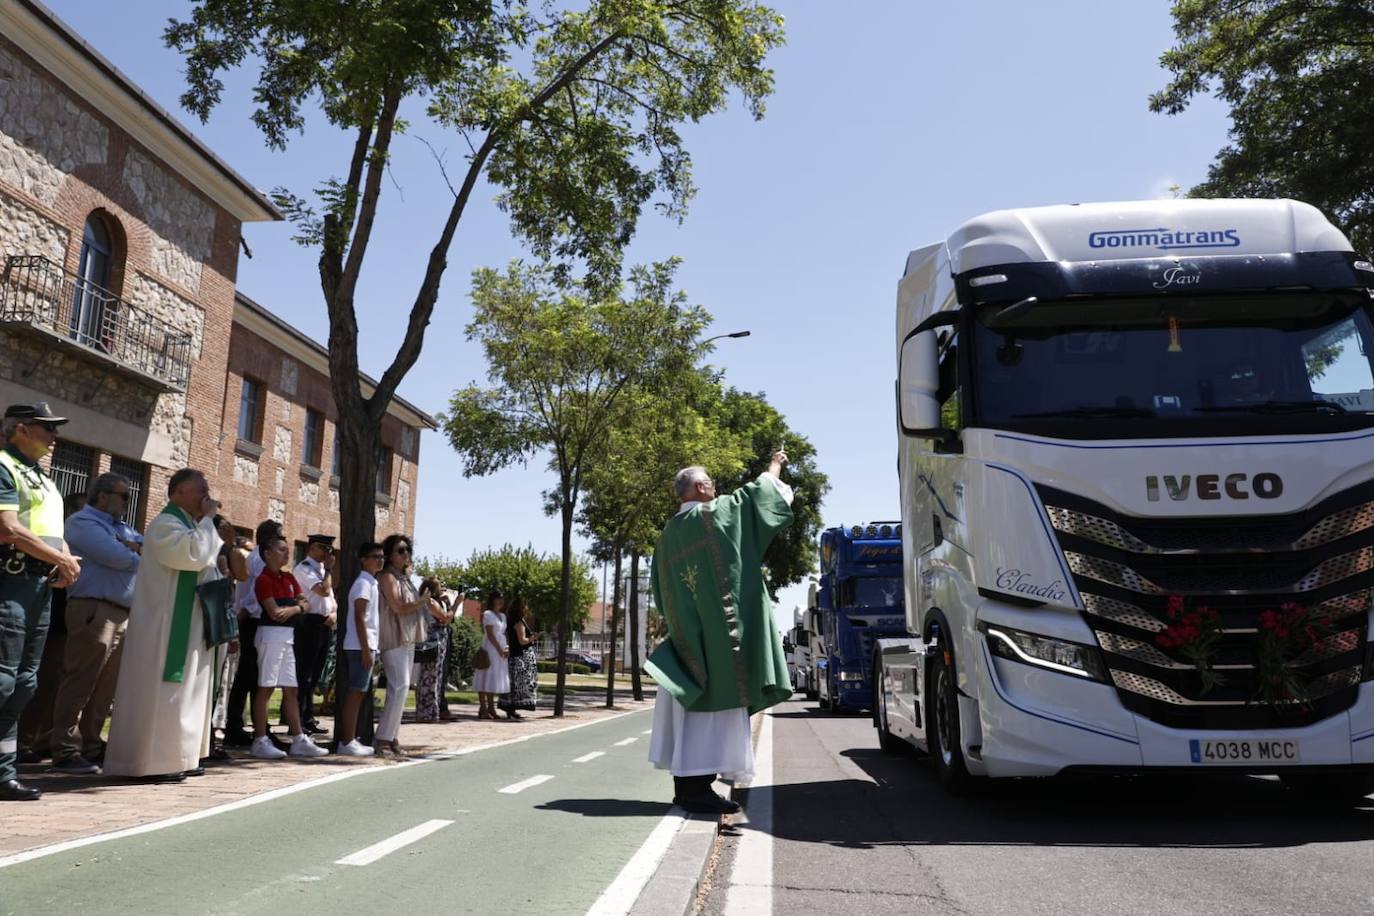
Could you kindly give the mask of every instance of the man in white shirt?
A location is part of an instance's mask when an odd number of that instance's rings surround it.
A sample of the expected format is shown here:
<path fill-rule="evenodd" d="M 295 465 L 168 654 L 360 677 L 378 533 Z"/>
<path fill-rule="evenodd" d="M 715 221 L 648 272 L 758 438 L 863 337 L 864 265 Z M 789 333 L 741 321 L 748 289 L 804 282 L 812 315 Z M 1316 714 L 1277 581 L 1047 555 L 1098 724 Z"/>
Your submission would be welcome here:
<path fill-rule="evenodd" d="M 375 577 L 385 565 L 385 554 L 380 543 L 368 542 L 361 546 L 358 553 L 361 569 L 349 592 L 346 609 L 349 618 L 345 626 L 344 653 L 347 669 L 348 692 L 342 703 L 342 714 L 337 726 L 338 742 L 337 753 L 342 756 L 371 756 L 373 748 L 360 744 L 356 737 L 359 711 L 364 695 L 372 689 L 372 673 L 379 647 L 379 588 Z"/>
<path fill-rule="evenodd" d="M 293 574 L 309 602 L 310 611 L 298 620 L 294 635 L 294 648 L 298 686 L 298 695 L 301 723 L 306 732 L 313 735 L 324 734 L 325 730 L 319 727 L 314 713 L 314 694 L 332 646 L 332 636 L 336 620 L 332 573 L 335 561 L 333 545 L 334 535 L 312 534 L 307 537 L 307 555 L 293 568 Z"/>
<path fill-rule="evenodd" d="M 283 527 L 279 522 L 269 519 L 260 523 L 256 529 L 254 547 L 247 557 L 248 577 L 236 584 L 235 601 L 240 630 L 240 659 L 230 691 L 227 707 L 224 745 L 232 747 L 250 747 L 254 737 L 244 726 L 244 707 L 258 686 L 258 662 L 255 639 L 262 612 L 254 592 L 254 585 L 265 567 L 265 563 L 257 546 L 282 535 Z"/>

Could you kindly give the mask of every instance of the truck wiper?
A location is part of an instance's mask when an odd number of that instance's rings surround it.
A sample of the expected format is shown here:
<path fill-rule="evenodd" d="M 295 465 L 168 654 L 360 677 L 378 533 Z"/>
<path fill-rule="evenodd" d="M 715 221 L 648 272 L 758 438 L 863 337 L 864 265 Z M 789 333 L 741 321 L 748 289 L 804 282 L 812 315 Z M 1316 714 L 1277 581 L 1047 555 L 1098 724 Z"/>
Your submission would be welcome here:
<path fill-rule="evenodd" d="M 1293 401 L 1284 401 L 1270 400 L 1252 404 L 1241 404 L 1217 406 L 1200 406 L 1192 409 L 1199 412 L 1238 412 L 1273 413 L 1328 412 L 1342 414 L 1350 412 L 1338 403 L 1318 400 L 1308 401 L 1303 400 Z"/>
<path fill-rule="evenodd" d="M 1093 419 L 1094 418 L 1152 418 L 1157 416 L 1156 411 L 1148 407 L 1105 406 L 1084 406 L 1046 411 L 1013 414 L 1012 418 L 1043 418 L 1056 417 Z"/>

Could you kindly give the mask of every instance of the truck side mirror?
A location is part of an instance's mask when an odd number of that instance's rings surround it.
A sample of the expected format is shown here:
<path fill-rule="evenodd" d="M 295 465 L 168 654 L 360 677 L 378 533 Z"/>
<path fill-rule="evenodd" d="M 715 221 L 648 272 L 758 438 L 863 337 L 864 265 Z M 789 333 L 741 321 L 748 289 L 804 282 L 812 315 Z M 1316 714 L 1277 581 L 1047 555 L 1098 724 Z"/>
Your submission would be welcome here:
<path fill-rule="evenodd" d="M 933 315 L 914 329 L 902 342 L 896 391 L 899 427 L 903 435 L 947 441 L 955 437 L 954 431 L 940 425 L 940 372 L 936 328 L 955 324 L 958 316 L 953 312 L 942 312 Z"/>

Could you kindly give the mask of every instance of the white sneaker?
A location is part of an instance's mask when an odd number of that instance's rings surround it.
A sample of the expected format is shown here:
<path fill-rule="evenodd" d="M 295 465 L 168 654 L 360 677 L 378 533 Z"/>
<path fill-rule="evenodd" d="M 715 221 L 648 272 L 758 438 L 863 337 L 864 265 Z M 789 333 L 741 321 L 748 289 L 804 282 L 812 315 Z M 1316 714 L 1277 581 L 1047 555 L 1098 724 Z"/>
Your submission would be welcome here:
<path fill-rule="evenodd" d="M 254 739 L 249 751 L 250 756 L 262 759 L 278 759 L 285 758 L 287 754 L 275 747 L 268 735 Z"/>
<path fill-rule="evenodd" d="M 373 756 L 374 752 L 373 748 L 369 746 L 363 745 L 355 738 L 355 739 L 338 747 L 337 754 L 341 756 L 353 756 L 368 757 Z"/>
<path fill-rule="evenodd" d="M 294 737 L 290 746 L 289 755 L 293 757 L 317 757 L 329 755 L 328 750 L 315 744 L 308 735 L 303 733 Z"/>

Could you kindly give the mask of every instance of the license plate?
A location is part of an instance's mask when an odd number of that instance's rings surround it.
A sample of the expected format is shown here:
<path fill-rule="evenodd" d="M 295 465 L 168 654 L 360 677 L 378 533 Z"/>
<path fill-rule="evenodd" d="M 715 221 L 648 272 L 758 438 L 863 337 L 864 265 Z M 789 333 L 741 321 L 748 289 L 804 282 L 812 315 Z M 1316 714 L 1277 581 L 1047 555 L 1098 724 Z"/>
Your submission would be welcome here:
<path fill-rule="evenodd" d="M 1191 762 L 1195 764 L 1243 765 L 1282 764 L 1291 764 L 1300 762 L 1299 745 L 1297 739 L 1191 739 L 1189 745 Z"/>

